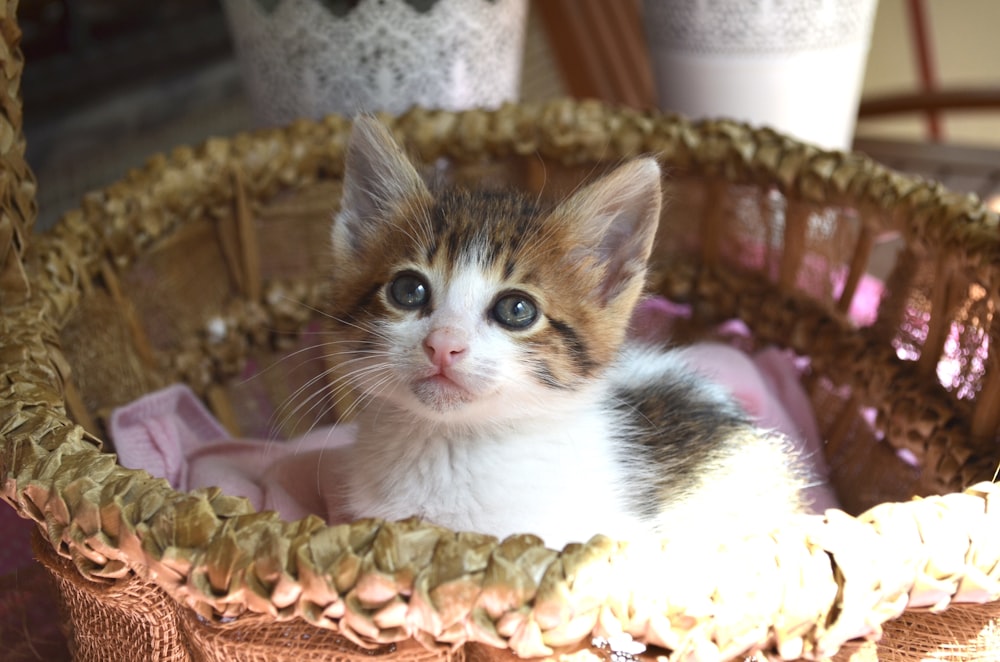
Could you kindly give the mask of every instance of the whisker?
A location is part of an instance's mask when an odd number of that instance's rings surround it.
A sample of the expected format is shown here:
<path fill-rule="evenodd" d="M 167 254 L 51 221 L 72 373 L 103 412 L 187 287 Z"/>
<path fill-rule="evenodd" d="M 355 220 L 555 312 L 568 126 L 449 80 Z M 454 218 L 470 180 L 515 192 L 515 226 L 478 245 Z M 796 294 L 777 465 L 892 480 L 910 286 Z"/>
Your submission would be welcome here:
<path fill-rule="evenodd" d="M 376 400 L 381 393 L 385 391 L 388 385 L 399 382 L 398 378 L 389 373 L 384 376 L 380 381 L 374 383 L 366 392 L 361 394 L 344 412 L 343 417 L 348 420 L 359 409 L 368 407 L 370 403 Z M 379 401 L 384 403 L 384 399 Z"/>
<path fill-rule="evenodd" d="M 272 418 L 278 418 L 272 425 L 278 429 L 289 426 L 293 417 L 297 417 L 294 422 L 293 428 L 297 426 L 305 417 L 326 401 L 328 394 L 336 391 L 345 384 L 362 376 L 379 373 L 388 369 L 384 363 L 353 370 L 346 374 L 341 375 L 326 383 L 320 388 L 314 389 L 306 398 L 290 409 L 292 401 L 321 380 L 326 379 L 336 372 L 338 368 L 331 368 L 314 377 L 308 382 L 296 390 L 275 413 Z M 342 395 L 331 404 L 334 408 L 346 396 Z M 329 409 L 315 419 L 310 429 L 312 429 Z M 360 357 L 351 361 L 361 361 L 365 357 Z"/>
<path fill-rule="evenodd" d="M 334 352 L 322 354 L 317 357 L 308 356 L 292 366 L 287 366 L 287 362 L 304 354 L 310 352 L 337 344 L 358 344 L 358 341 L 345 340 L 335 342 L 321 343 L 304 347 L 282 356 L 263 369 L 245 378 L 237 383 L 244 385 L 267 374 L 279 366 L 285 368 L 287 373 L 293 372 L 318 360 L 328 360 L 340 355 L 344 355 L 373 350 L 358 349 L 342 352 Z"/>

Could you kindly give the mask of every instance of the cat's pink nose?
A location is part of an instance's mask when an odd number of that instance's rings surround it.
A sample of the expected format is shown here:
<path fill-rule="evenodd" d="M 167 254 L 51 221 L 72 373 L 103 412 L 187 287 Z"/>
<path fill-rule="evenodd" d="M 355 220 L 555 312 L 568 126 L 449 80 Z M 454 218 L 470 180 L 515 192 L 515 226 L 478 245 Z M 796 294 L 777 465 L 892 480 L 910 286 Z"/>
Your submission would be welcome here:
<path fill-rule="evenodd" d="M 440 368 L 450 367 L 456 362 L 463 358 L 468 348 L 464 335 L 454 329 L 445 327 L 433 330 L 424 340 L 424 350 L 432 364 Z"/>

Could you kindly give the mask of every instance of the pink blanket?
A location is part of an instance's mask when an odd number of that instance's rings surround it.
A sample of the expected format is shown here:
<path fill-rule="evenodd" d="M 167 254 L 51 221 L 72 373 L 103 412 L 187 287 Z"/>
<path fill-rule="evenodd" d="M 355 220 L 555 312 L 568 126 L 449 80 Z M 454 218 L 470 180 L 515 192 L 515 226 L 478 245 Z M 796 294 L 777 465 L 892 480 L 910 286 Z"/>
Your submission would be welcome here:
<path fill-rule="evenodd" d="M 113 411 L 109 427 L 121 464 L 167 479 L 174 488 L 183 491 L 216 485 L 228 494 L 247 497 L 258 510 L 274 510 L 290 521 L 315 513 L 332 522 L 345 521 L 335 482 L 321 478 L 334 475 L 340 449 L 354 441 L 355 427 L 350 424 L 317 429 L 301 437 L 285 441 L 233 439 L 186 385 L 173 385 Z M 826 482 L 827 473 L 818 432 L 809 401 L 799 381 L 800 371 L 792 354 L 771 347 L 751 355 L 724 343 L 704 342 L 683 349 L 692 368 L 727 388 L 759 425 L 780 430 L 793 439 L 802 454 L 812 466 L 817 481 L 808 495 L 817 513 L 836 505 L 836 500 Z M 668 332 L 671 322 L 685 313 L 684 309 L 657 297 L 641 304 L 632 325 L 635 336 L 657 338 Z"/>
<path fill-rule="evenodd" d="M 121 464 L 127 468 L 142 469 L 154 476 L 167 479 L 172 487 L 181 491 L 217 486 L 230 495 L 247 497 L 257 510 L 275 510 L 288 520 L 295 520 L 316 513 L 332 522 L 343 521 L 344 515 L 339 512 L 336 486 L 318 479 L 321 475 L 332 475 L 337 458 L 336 449 L 353 442 L 355 428 L 351 424 L 319 428 L 301 437 L 285 441 L 233 439 L 191 390 L 185 384 L 176 384 L 147 395 L 114 411 L 111 418 L 110 430 Z"/>

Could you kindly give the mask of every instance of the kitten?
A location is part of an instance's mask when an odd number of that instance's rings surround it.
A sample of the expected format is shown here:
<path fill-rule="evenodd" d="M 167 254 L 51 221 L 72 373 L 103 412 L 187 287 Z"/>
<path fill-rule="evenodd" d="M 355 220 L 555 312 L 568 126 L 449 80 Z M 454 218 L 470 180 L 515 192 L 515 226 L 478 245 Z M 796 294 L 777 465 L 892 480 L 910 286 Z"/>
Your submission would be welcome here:
<path fill-rule="evenodd" d="M 358 440 L 350 450 L 345 474 L 347 507 L 354 516 L 393 519 L 417 516 L 450 528 L 496 534 L 535 533 L 553 547 L 601 533 L 620 539 L 683 534 L 692 527 L 739 533 L 778 522 L 800 508 L 801 477 L 783 436 L 755 428 L 728 393 L 696 376 L 685 366 L 683 351 L 636 345 L 625 339 L 630 316 L 640 297 L 661 207 L 660 168 L 651 157 L 633 160 L 551 208 L 514 192 L 474 192 L 453 189 L 431 192 L 385 128 L 372 118 L 357 119 L 347 152 L 342 205 L 332 228 L 334 263 L 332 312 L 344 377 L 358 394 Z"/>

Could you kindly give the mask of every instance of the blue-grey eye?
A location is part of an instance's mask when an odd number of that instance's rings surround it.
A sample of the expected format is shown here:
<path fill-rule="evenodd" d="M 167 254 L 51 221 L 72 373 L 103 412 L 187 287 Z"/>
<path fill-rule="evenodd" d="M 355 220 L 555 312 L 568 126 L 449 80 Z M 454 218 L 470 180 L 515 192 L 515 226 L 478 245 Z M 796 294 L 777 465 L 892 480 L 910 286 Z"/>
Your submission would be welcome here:
<path fill-rule="evenodd" d="M 400 307 L 408 309 L 415 309 L 425 306 L 430 300 L 430 288 L 420 276 L 408 272 L 398 275 L 390 284 L 388 290 L 391 300 Z"/>
<path fill-rule="evenodd" d="M 537 306 L 528 296 L 521 293 L 509 293 L 499 298 L 495 303 L 491 312 L 493 318 L 502 325 L 511 329 L 523 329 L 532 325 L 536 320 L 538 316 Z"/>

